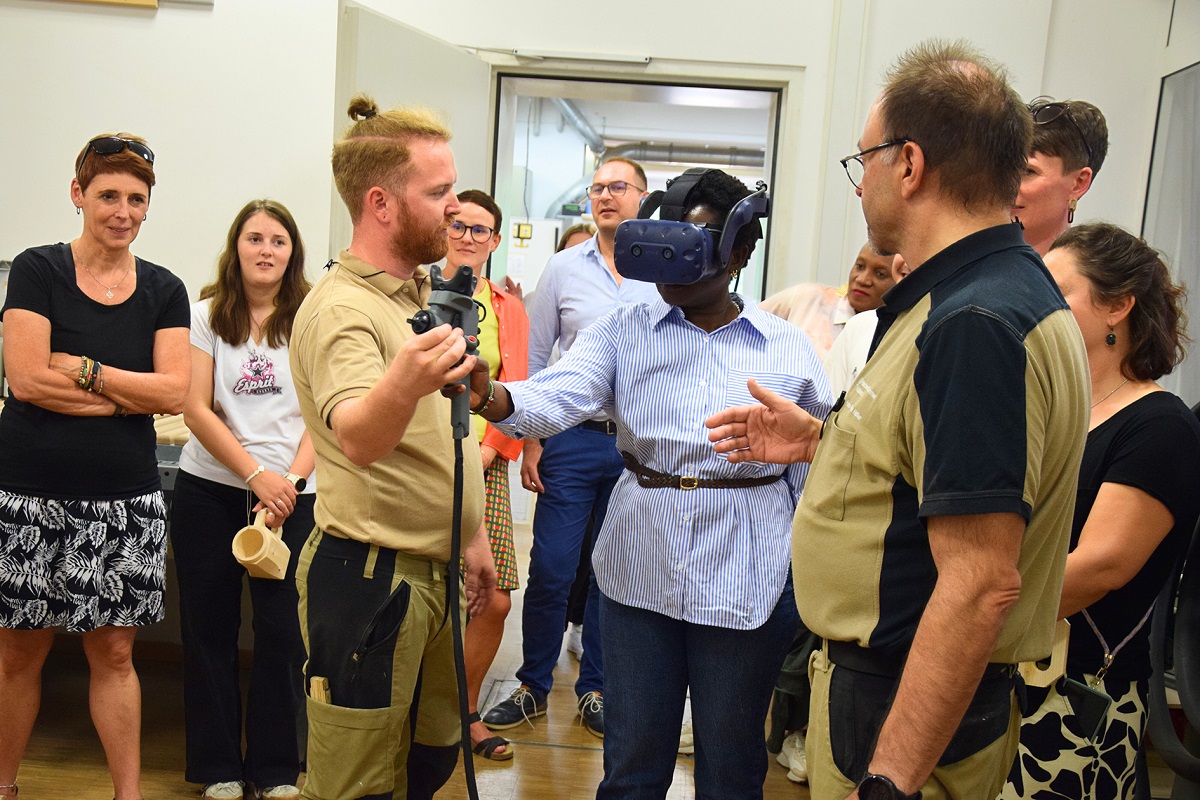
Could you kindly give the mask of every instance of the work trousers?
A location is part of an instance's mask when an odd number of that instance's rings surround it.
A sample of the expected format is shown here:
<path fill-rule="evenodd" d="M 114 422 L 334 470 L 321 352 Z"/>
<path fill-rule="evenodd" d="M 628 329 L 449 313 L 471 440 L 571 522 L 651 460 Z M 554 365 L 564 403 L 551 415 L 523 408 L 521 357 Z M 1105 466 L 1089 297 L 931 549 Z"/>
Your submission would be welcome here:
<path fill-rule="evenodd" d="M 454 770 L 461 733 L 452 634 L 446 595 L 447 564 L 328 534 L 315 530 L 303 549 L 297 571 L 301 626 L 308 655 L 305 670 L 309 724 L 308 771 L 302 795 L 306 800 L 427 800 L 448 780 Z M 462 586 L 456 587 L 462 610 Z"/>

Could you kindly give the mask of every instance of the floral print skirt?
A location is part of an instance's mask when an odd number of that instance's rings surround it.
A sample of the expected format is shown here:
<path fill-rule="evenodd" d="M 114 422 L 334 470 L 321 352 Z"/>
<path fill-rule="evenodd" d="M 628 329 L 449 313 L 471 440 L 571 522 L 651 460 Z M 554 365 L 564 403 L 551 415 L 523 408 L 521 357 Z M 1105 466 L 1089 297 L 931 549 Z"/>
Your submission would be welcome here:
<path fill-rule="evenodd" d="M 80 633 L 104 626 L 146 626 L 164 618 L 165 563 L 167 543 L 165 502 L 161 490 L 123 500 L 59 500 L 36 497 L 0 490 L 0 627 L 19 630 L 62 628 Z"/>

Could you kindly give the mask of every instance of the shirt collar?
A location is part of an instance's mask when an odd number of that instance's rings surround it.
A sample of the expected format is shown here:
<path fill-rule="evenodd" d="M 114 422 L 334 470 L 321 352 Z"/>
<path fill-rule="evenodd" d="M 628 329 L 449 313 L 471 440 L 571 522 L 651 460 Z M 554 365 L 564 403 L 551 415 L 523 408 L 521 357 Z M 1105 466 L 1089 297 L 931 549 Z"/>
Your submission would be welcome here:
<path fill-rule="evenodd" d="M 336 261 L 340 266 L 361 279 L 385 295 L 390 297 L 400 291 L 407 284 L 412 284 L 414 291 L 414 295 L 423 300 L 427 298 L 431 288 L 428 279 L 429 273 L 427 267 L 419 266 L 410 281 L 404 281 L 368 263 L 354 255 L 347 250 L 343 250 Z"/>
<path fill-rule="evenodd" d="M 766 327 L 772 324 L 771 320 L 776 318 L 759 308 L 756 304 L 748 302 L 740 294 L 732 293 L 741 300 L 743 307 L 739 314 L 729 325 L 737 324 L 740 320 L 744 320 L 745 324 L 765 338 Z M 655 328 L 670 316 L 678 323 L 685 322 L 681 309 L 677 306 L 667 304 L 660 296 L 648 306 L 651 328 Z"/>
<path fill-rule="evenodd" d="M 990 227 L 971 234 L 953 243 L 937 253 L 894 286 L 883 296 L 884 308 L 893 314 L 899 314 L 911 308 L 939 285 L 983 258 L 998 252 L 1020 247 L 1028 247 L 1024 240 L 1020 224 L 1013 222 Z"/>

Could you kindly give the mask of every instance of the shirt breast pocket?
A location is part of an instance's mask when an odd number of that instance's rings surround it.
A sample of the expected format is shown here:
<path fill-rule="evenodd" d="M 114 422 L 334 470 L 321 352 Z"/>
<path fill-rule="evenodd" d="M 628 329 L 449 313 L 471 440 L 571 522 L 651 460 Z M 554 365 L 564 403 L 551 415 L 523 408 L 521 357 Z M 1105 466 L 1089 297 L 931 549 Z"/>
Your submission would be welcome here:
<path fill-rule="evenodd" d="M 830 415 L 824 427 L 821 441 L 804 489 L 803 503 L 822 516 L 835 521 L 844 520 L 847 494 L 853 472 L 856 434 L 836 426 L 836 413 Z"/>
<path fill-rule="evenodd" d="M 767 373 L 737 370 L 729 370 L 726 384 L 725 407 L 731 407 L 752 404 L 759 402 L 749 393 L 748 380 L 753 378 L 760 386 L 794 401 L 801 393 L 804 379 L 792 375 L 777 373 Z"/>

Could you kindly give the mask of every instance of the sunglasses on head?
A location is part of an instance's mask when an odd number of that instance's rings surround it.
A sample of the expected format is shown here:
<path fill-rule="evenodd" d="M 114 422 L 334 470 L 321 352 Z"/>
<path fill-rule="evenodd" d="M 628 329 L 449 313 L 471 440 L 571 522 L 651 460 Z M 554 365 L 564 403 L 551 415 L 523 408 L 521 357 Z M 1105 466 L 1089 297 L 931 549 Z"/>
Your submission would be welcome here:
<path fill-rule="evenodd" d="M 1037 98 L 1028 105 L 1035 124 L 1040 125 L 1051 124 L 1065 115 L 1068 120 L 1077 133 L 1088 155 L 1087 166 L 1091 166 L 1094 157 L 1092 149 L 1082 129 L 1071 112 L 1071 103 L 1050 101 L 1046 98 Z"/>
<path fill-rule="evenodd" d="M 112 136 L 104 136 L 89 141 L 79 165 L 78 172 L 86 161 L 88 155 L 93 151 L 102 156 L 115 155 L 126 149 L 147 161 L 150 165 L 154 164 L 155 157 L 153 151 L 143 143 L 128 139 Z"/>

